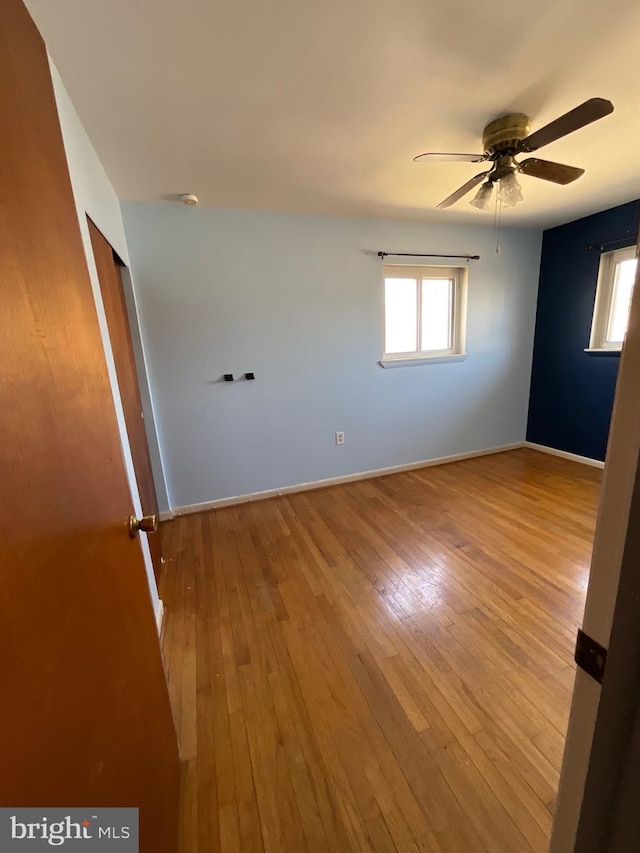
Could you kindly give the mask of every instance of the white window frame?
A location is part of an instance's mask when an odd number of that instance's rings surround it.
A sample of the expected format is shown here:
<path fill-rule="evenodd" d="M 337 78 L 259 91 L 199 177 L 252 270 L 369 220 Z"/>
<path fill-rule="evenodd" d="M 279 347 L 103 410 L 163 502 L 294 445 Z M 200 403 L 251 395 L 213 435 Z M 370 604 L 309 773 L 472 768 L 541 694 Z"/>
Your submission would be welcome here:
<path fill-rule="evenodd" d="M 466 267 L 450 267 L 430 265 L 412 265 L 395 264 L 382 266 L 382 296 L 383 312 L 382 344 L 383 354 L 380 364 L 386 368 L 465 360 L 467 293 L 467 281 L 468 273 Z M 448 279 L 452 281 L 451 316 L 451 326 L 450 330 L 451 348 L 427 351 L 422 350 L 400 353 L 385 353 L 386 334 L 385 279 L 389 278 L 415 278 L 417 283 L 417 305 L 418 341 L 420 337 L 420 328 L 422 313 L 422 288 L 418 283 L 425 279 Z"/>
<path fill-rule="evenodd" d="M 637 257 L 637 246 L 630 247 L 602 253 L 600 261 L 595 303 L 589 345 L 585 352 L 620 352 L 624 341 L 607 341 L 607 332 L 613 303 L 616 267 L 620 262 Z"/>

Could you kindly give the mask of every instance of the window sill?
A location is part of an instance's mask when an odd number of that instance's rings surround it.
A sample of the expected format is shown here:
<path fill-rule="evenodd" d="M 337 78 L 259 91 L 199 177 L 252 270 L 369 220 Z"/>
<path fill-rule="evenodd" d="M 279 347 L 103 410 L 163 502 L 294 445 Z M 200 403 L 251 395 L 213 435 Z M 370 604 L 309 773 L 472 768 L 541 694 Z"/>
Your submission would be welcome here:
<path fill-rule="evenodd" d="M 592 356 L 600 356 L 598 357 L 607 356 L 621 356 L 621 349 L 599 348 L 585 348 L 584 352 Z"/>
<path fill-rule="evenodd" d="M 464 361 L 467 357 L 467 353 L 459 353 L 436 356 L 428 356 L 413 358 L 383 359 L 379 362 L 380 366 L 386 369 L 416 366 L 423 365 Z"/>

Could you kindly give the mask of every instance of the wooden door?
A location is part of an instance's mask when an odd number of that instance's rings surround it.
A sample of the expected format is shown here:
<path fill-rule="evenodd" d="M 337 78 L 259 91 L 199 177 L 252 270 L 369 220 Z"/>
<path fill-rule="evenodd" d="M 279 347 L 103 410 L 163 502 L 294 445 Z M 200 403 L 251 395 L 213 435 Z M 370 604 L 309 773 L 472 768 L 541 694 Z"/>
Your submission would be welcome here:
<path fill-rule="evenodd" d="M 126 424 L 143 514 L 148 515 L 157 514 L 158 509 L 148 444 L 143 418 L 142 405 L 134 353 L 121 274 L 121 267 L 111 246 L 92 221 L 88 218 L 89 231 L 100 283 Z M 159 577 L 161 565 L 161 539 L 159 535 L 148 537 L 156 579 Z"/>
<path fill-rule="evenodd" d="M 0 7 L 0 120 L 2 124 L 0 166 L 0 585 L 2 601 L 0 624 L 0 806 L 139 806 L 143 853 L 175 853 L 179 777 L 177 746 L 152 606 L 139 541 L 129 539 L 126 523 L 132 507 L 97 317 L 70 182 L 44 44 L 21 0 L 2 0 Z"/>

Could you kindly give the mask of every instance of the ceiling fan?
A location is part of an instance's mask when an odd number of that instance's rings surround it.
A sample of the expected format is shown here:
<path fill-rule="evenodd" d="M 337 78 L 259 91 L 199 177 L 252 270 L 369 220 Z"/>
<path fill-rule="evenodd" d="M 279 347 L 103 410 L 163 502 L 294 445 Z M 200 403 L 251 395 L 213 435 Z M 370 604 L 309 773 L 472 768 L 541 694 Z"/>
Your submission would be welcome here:
<path fill-rule="evenodd" d="M 503 116 L 489 123 L 483 131 L 483 142 L 484 154 L 426 153 L 414 157 L 414 162 L 492 162 L 491 168 L 478 174 L 437 205 L 438 209 L 448 208 L 462 198 L 480 183 L 484 182 L 470 205 L 482 210 L 488 210 L 494 183 L 498 183 L 498 198 L 504 206 L 512 206 L 524 200 L 516 174 L 520 173 L 563 185 L 571 183 L 585 173 L 583 169 L 533 157 L 517 162 L 516 155 L 533 152 L 544 146 L 610 114 L 614 108 L 610 101 L 599 98 L 592 98 L 530 135 L 530 118 L 520 113 Z"/>

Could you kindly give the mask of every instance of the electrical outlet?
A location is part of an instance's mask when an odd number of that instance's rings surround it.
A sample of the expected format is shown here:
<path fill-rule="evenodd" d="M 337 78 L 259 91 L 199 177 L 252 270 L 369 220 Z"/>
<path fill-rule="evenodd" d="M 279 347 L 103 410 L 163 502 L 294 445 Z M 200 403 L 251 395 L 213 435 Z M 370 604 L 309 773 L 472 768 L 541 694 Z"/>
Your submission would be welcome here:
<path fill-rule="evenodd" d="M 345 433 L 341 431 L 335 433 L 335 441 L 336 445 L 344 445 L 345 441 Z"/>

